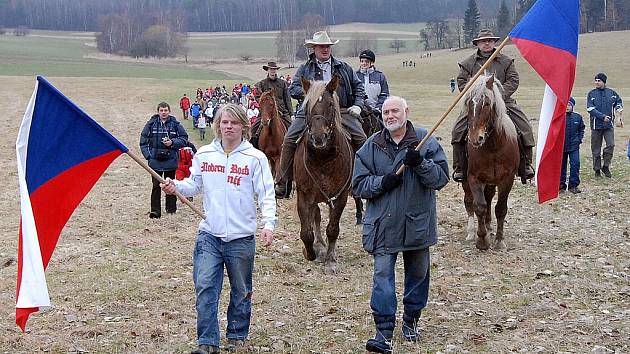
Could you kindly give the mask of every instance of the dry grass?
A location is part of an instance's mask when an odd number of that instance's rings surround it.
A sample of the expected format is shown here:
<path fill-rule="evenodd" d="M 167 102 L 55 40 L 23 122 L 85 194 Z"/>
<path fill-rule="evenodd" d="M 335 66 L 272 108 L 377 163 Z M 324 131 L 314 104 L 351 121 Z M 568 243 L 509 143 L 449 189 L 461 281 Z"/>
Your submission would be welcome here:
<path fill-rule="evenodd" d="M 533 186 L 516 185 L 512 195 L 506 228 L 506 252 L 481 252 L 463 241 L 466 220 L 459 186 L 451 182 L 438 196 L 440 242 L 432 250 L 432 280 L 430 302 L 422 317 L 423 339 L 418 345 L 395 341 L 396 353 L 523 352 L 584 352 L 630 352 L 630 260 L 630 217 L 628 213 L 630 166 L 624 155 L 630 128 L 618 129 L 612 179 L 595 180 L 590 172 L 589 133 L 582 148 L 582 195 L 565 194 L 549 204 L 537 205 Z M 195 315 L 191 268 L 192 250 L 197 220 L 194 214 L 182 207 L 177 214 L 156 221 L 148 219 L 150 177 L 128 158 L 120 157 L 84 201 L 65 228 L 47 274 L 54 309 L 31 317 L 28 334 L 21 334 L 13 322 L 16 265 L 12 264 L 0 268 L 0 350 L 7 353 L 56 352 L 138 353 L 143 352 L 184 353 L 195 345 Z M 280 223 L 276 242 L 269 248 L 260 248 L 256 257 L 254 309 L 249 350 L 240 352 L 333 353 L 360 353 L 373 328 L 369 305 L 372 266 L 370 257 L 361 249 L 360 230 L 354 226 L 352 206 L 344 213 L 339 251 L 339 275 L 324 275 L 320 265 L 303 260 L 298 224 L 290 201 L 279 202 Z M 53 78 L 50 80 L 129 147 L 137 151 L 138 134 L 156 102 L 164 96 L 174 96 L 184 82 L 174 82 L 171 88 L 151 79 Z M 456 74 L 456 63 L 469 52 L 435 52 L 431 60 L 419 59 L 415 72 L 400 67 L 403 56 L 378 57 L 377 64 L 389 77 L 393 93 L 408 97 L 416 122 L 428 127 L 452 100 L 447 81 Z M 5 207 L 0 211 L 0 225 L 5 231 L 0 247 L 0 264 L 16 255 L 19 208 L 13 141 L 34 82 L 31 77 L 2 77 L 3 89 L 0 93 L 8 139 L 0 164 L 0 175 L 7 185 L 0 197 Z M 591 76 L 598 71 L 607 71 L 610 84 L 624 97 L 630 97 L 629 66 L 623 58 L 628 51 L 629 32 L 584 35 L 575 94 L 581 112 Z M 537 117 L 543 87 L 521 58 L 516 60 L 523 79 L 517 97 L 530 117 Z M 255 78 L 263 76 L 258 65 L 225 65 L 222 69 Z M 448 151 L 449 126 L 438 130 Z M 224 288 L 221 322 L 224 326 L 228 290 Z M 191 91 L 202 82 L 186 81 Z"/>

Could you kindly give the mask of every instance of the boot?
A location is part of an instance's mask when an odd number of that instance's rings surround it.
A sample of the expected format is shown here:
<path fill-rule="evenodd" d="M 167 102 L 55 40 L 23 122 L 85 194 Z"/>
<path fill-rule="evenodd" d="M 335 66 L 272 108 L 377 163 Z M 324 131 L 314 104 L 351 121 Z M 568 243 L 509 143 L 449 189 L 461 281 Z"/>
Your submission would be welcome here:
<path fill-rule="evenodd" d="M 411 322 L 403 321 L 402 330 L 403 338 L 407 341 L 411 342 L 415 342 L 419 340 L 420 335 L 420 331 L 418 325 L 418 319 L 413 319 Z"/>
<path fill-rule="evenodd" d="M 283 144 L 281 156 L 280 169 L 279 167 L 280 174 L 277 178 L 275 189 L 276 198 L 281 199 L 288 197 L 287 194 L 287 183 L 291 180 L 293 168 L 294 156 L 297 147 L 297 143 L 290 143 L 288 142 Z"/>
<path fill-rule="evenodd" d="M 529 180 L 535 177 L 535 172 L 531 164 L 533 160 L 533 147 L 524 147 L 521 152 L 520 161 L 518 172 L 519 170 L 519 175 L 523 184 L 526 184 L 528 179 Z"/>
<path fill-rule="evenodd" d="M 390 354 L 393 352 L 392 343 L 393 331 L 389 330 L 377 330 L 377 332 L 373 338 L 369 339 L 366 343 L 366 349 L 368 352 L 379 353 L 383 353 Z"/>
<path fill-rule="evenodd" d="M 460 183 L 465 180 L 466 172 L 466 143 L 452 143 L 453 151 L 453 172 L 452 177 L 454 181 Z"/>

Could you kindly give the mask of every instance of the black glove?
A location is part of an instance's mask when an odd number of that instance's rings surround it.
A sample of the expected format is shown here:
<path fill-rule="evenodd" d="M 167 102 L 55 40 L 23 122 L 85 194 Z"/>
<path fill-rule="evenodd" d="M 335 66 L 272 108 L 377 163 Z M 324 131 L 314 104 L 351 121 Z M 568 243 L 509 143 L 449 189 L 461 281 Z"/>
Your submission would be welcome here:
<path fill-rule="evenodd" d="M 420 165 L 424 159 L 420 152 L 411 147 L 407 147 L 403 161 L 404 164 L 408 166 L 413 168 L 416 167 Z"/>
<path fill-rule="evenodd" d="M 382 189 L 385 191 L 389 191 L 395 188 L 401 184 L 402 182 L 402 175 L 398 175 L 395 173 L 391 173 L 384 175 L 382 179 Z"/>

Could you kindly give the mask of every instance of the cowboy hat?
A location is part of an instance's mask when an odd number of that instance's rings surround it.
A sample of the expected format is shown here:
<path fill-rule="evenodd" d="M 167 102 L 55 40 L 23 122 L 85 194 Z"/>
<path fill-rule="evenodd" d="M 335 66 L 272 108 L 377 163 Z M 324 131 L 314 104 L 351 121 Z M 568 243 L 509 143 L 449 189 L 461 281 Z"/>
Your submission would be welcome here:
<path fill-rule="evenodd" d="M 473 39 L 472 41 L 473 45 L 476 45 L 478 40 L 488 39 L 492 39 L 496 42 L 501 38 L 499 37 L 494 35 L 492 31 L 488 29 L 481 29 L 477 37 L 478 38 Z"/>
<path fill-rule="evenodd" d="M 264 65 L 262 66 L 263 70 L 268 71 L 270 69 L 280 69 L 279 65 L 278 67 L 276 63 L 276 62 L 271 61 L 266 64 L 268 65 Z"/>
<path fill-rule="evenodd" d="M 308 48 L 311 48 L 316 45 L 333 45 L 338 44 L 339 40 L 332 41 L 328 35 L 326 31 L 318 31 L 313 34 L 313 36 L 312 40 L 305 40 L 305 42 L 304 46 Z"/>

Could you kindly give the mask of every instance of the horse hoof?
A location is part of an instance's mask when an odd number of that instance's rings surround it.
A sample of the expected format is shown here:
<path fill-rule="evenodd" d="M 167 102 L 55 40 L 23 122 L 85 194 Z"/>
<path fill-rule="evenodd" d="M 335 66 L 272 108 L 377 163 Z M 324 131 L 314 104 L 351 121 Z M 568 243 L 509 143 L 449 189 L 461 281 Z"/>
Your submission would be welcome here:
<path fill-rule="evenodd" d="M 486 240 L 481 238 L 477 238 L 476 245 L 477 249 L 482 250 L 487 250 L 489 249 L 489 245 L 487 241 Z"/>
<path fill-rule="evenodd" d="M 328 263 L 324 265 L 324 273 L 328 275 L 335 275 L 337 274 L 336 263 Z"/>
<path fill-rule="evenodd" d="M 306 260 L 310 261 L 314 261 L 316 259 L 316 255 L 315 252 L 311 251 L 312 252 L 307 251 L 306 247 L 303 247 L 302 252 L 303 250 L 303 254 Z"/>
<path fill-rule="evenodd" d="M 504 241 L 502 240 L 495 243 L 494 248 L 496 250 L 502 250 L 506 248 L 506 245 Z"/>

